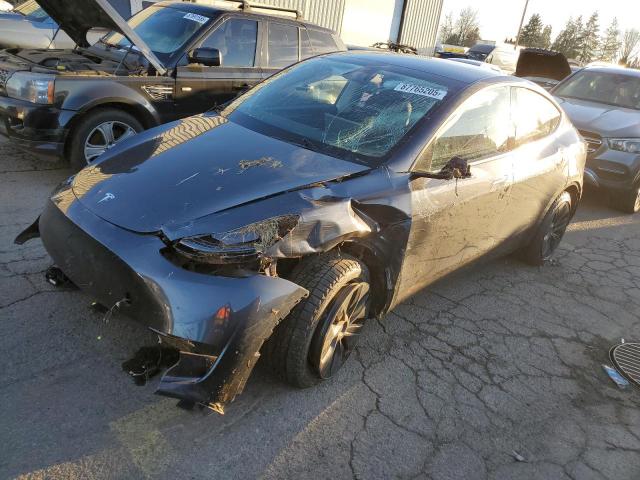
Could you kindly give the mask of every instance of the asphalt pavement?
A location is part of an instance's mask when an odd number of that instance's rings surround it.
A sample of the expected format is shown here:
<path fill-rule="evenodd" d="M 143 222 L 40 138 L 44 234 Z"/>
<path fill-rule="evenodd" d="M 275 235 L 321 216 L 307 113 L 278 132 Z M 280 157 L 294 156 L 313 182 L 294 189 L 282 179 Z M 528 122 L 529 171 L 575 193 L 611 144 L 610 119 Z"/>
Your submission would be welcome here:
<path fill-rule="evenodd" d="M 512 257 L 479 266 L 439 282 L 364 329 L 360 347 L 337 377 L 311 390 L 295 390 L 277 381 L 260 362 L 245 390 L 222 416 L 208 411 L 177 409 L 176 401 L 152 394 L 157 380 L 137 388 L 119 366 L 142 345 L 153 344 L 155 338 L 141 326 L 118 314 L 108 318 L 90 308 L 91 299 L 78 291 L 54 290 L 43 278 L 50 261 L 39 240 L 15 247 L 12 239 L 35 219 L 53 187 L 70 173 L 61 165 L 39 160 L 2 142 L 0 146 L 0 455 L 0 478 L 67 479 L 246 479 L 405 478 L 428 479 L 632 479 L 640 479 L 640 388 L 618 389 L 604 373 L 600 364 L 608 362 L 608 349 L 622 339 L 640 341 L 640 215 L 626 216 L 607 207 L 596 195 L 585 198 L 553 264 L 540 268 L 528 267 Z"/>

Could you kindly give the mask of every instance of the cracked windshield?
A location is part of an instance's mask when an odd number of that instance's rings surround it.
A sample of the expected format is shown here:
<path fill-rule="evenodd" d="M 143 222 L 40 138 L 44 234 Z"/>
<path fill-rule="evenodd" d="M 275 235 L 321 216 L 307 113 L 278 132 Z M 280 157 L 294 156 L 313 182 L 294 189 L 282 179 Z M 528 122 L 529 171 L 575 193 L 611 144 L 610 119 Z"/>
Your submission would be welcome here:
<path fill-rule="evenodd" d="M 271 130 L 290 141 L 306 143 L 309 148 L 333 147 L 365 157 L 382 157 L 398 144 L 417 123 L 444 100 L 449 88 L 440 83 L 437 76 L 388 65 L 377 67 L 321 58 L 302 65 L 287 75 L 278 77 L 265 85 L 238 105 L 231 118 L 249 127 Z"/>

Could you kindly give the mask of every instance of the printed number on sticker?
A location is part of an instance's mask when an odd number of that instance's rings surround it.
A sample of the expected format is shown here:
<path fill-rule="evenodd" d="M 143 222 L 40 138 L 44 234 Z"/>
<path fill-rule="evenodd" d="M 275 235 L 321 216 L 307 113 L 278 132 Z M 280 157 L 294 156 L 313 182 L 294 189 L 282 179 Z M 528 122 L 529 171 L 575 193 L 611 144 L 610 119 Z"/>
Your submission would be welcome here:
<path fill-rule="evenodd" d="M 435 99 L 442 100 L 446 95 L 448 91 L 434 88 L 426 87 L 418 85 L 405 83 L 400 83 L 393 89 L 396 91 L 424 96 Z"/>
<path fill-rule="evenodd" d="M 209 19 L 208 17 L 192 13 L 186 13 L 183 18 L 197 22 L 201 24 L 205 24 Z"/>

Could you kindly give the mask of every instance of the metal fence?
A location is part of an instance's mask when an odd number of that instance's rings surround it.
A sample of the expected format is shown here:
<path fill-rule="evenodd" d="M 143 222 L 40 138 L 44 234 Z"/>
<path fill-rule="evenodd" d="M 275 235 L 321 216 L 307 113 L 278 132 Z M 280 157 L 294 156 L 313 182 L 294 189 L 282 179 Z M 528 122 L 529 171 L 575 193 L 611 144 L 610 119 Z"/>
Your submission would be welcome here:
<path fill-rule="evenodd" d="M 345 0 L 260 0 L 255 3 L 296 9 L 301 11 L 307 21 L 333 30 L 339 33 L 341 33 L 345 2 Z"/>
<path fill-rule="evenodd" d="M 443 0 L 407 0 L 404 17 L 400 29 L 400 35 L 399 42 L 405 44 L 410 45 L 418 49 L 419 54 L 426 55 L 433 55 L 437 36 L 440 18 L 443 4 Z"/>

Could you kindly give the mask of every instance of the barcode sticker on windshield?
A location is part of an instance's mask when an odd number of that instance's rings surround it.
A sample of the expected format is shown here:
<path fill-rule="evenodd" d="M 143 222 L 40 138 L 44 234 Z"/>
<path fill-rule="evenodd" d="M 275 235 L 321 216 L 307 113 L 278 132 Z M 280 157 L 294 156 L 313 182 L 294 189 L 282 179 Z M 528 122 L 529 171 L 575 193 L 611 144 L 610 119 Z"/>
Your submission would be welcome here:
<path fill-rule="evenodd" d="M 399 83 L 393 90 L 397 91 L 414 94 L 436 99 L 441 100 L 447 95 L 447 91 L 434 88 L 421 86 L 419 85 L 404 83 Z"/>
<path fill-rule="evenodd" d="M 201 24 L 206 24 L 209 19 L 208 17 L 192 13 L 186 13 L 183 18 L 197 22 Z"/>

